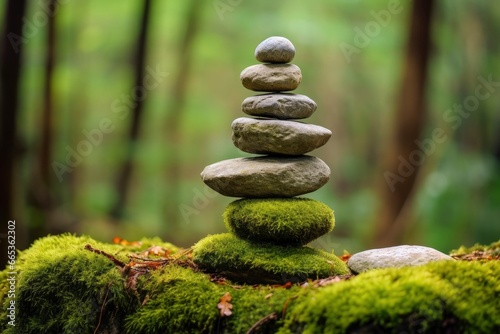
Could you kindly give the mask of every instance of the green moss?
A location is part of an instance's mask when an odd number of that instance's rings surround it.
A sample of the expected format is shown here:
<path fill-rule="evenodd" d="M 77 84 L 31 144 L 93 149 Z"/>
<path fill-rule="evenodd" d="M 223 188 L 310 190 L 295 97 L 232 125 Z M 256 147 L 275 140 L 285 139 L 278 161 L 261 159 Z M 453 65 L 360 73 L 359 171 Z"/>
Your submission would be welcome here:
<path fill-rule="evenodd" d="M 99 243 L 89 238 L 66 235 L 40 239 L 29 249 L 18 255 L 18 284 L 16 288 L 16 327 L 9 327 L 4 320 L 0 328 L 1 333 L 94 333 L 103 309 L 98 333 L 246 333 L 256 322 L 274 312 L 278 318 L 265 323 L 257 333 L 494 333 L 500 332 L 500 261 L 445 261 L 414 267 L 374 270 L 357 276 L 348 281 L 322 287 L 315 287 L 314 281 L 303 287 L 295 285 L 288 289 L 266 285 L 234 285 L 230 281 L 212 282 L 210 276 L 173 263 L 138 278 L 136 292 L 125 288 L 123 275 L 109 259 L 104 256 L 82 249 L 87 244 L 110 253 L 126 263 L 131 249 L 137 252 L 153 244 L 171 247 L 158 239 L 135 248 Z M 8 270 L 0 271 L 0 298 L 2 317 L 6 320 L 7 284 Z M 221 318 L 217 305 L 226 292 L 230 292 L 233 315 Z"/>
<path fill-rule="evenodd" d="M 489 256 L 490 255 L 494 257 L 496 257 L 500 256 L 500 240 L 495 242 L 494 242 L 489 245 L 486 245 L 476 244 L 471 247 L 468 247 L 462 246 L 459 248 L 450 252 L 450 255 L 455 256 L 459 256 L 473 253 L 474 252 L 487 252 Z"/>
<path fill-rule="evenodd" d="M 67 235 L 46 237 L 36 241 L 29 249 L 18 254 L 16 266 L 17 276 L 16 299 L 16 331 L 20 333 L 75 333 L 92 332 L 98 323 L 103 302 L 106 298 L 106 307 L 101 320 L 110 331 L 121 327 L 124 315 L 139 304 L 135 297 L 124 293 L 124 280 L 120 272 L 112 262 L 103 256 L 84 250 L 86 244 L 115 255 L 120 260 L 128 262 L 126 254 L 146 248 L 153 244 L 166 246 L 174 252 L 176 247 L 165 243 L 158 244 L 159 239 L 143 240 L 142 246 L 126 247 L 118 245 L 101 244 L 88 237 L 78 237 Z M 10 299 L 5 297 L 6 285 L 0 287 L 0 297 L 3 302 L 3 313 Z M 7 314 L 1 314 L 5 318 Z"/>
<path fill-rule="evenodd" d="M 255 323 L 260 319 L 273 312 L 281 314 L 283 306 L 288 299 L 302 292 L 300 287 L 296 286 L 290 289 L 274 288 L 267 286 L 254 287 L 250 286 L 236 286 L 215 284 L 210 281 L 207 275 L 195 272 L 190 269 L 170 265 L 141 280 L 140 294 L 147 297 L 145 305 L 126 318 L 126 333 L 135 333 L 245 333 Z M 229 317 L 221 317 L 217 305 L 222 297 L 226 292 L 230 293 L 233 314 Z M 266 327 L 268 333 L 275 332 L 282 323 L 274 321 Z"/>
<path fill-rule="evenodd" d="M 286 245 L 304 245 L 332 230 L 334 226 L 334 218 L 333 211 L 325 204 L 315 200 L 304 198 L 279 198 L 277 199 L 243 199 L 232 202 L 227 207 L 224 213 L 224 220 L 227 228 L 241 238 L 262 242 L 269 242 Z"/>
<path fill-rule="evenodd" d="M 315 290 L 309 298 L 301 300 L 291 313 L 279 333 L 350 333 L 355 331 L 359 333 L 399 333 L 403 332 L 414 333 L 492 333 L 500 331 L 500 263 L 496 261 L 484 264 L 459 261 L 441 261 L 418 267 L 410 267 L 395 269 L 374 270 L 360 275 L 350 281 Z"/>
<path fill-rule="evenodd" d="M 218 313 L 216 306 L 221 296 L 221 292 L 218 286 L 210 282 L 204 274 L 195 273 L 190 269 L 183 268 L 176 266 L 168 266 L 151 274 L 151 276 L 141 279 L 140 292 L 147 300 L 145 305 L 126 318 L 126 331 L 132 333 L 165 333 L 169 332 L 180 333 L 188 333 L 190 328 L 197 328 L 205 332 L 212 332 L 217 321 Z"/>
<path fill-rule="evenodd" d="M 220 273 L 236 281 L 248 283 L 284 283 L 288 281 L 297 282 L 311 278 L 315 279 L 335 275 L 348 274 L 349 270 L 343 261 L 334 255 L 320 250 L 307 247 L 296 247 L 278 246 L 270 244 L 257 244 L 238 238 L 231 234 L 227 233 L 207 237 L 198 242 L 193 248 L 193 259 L 197 265 L 209 272 Z"/>

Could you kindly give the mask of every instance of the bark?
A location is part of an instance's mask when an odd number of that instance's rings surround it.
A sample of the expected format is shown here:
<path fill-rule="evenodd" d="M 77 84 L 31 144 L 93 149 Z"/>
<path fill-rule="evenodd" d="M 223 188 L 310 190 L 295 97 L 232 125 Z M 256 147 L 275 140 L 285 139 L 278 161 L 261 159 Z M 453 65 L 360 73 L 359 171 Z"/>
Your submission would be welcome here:
<path fill-rule="evenodd" d="M 110 213 L 113 218 L 120 219 L 123 215 L 124 208 L 126 204 L 127 195 L 133 170 L 133 161 L 136 149 L 136 143 L 139 137 L 139 133 L 143 114 L 144 99 L 137 99 L 132 110 L 132 120 L 129 132 L 128 146 L 126 156 L 118 177 L 116 185 L 117 200 Z M 135 60 L 135 87 L 144 87 L 145 66 L 146 48 L 149 20 L 150 16 L 151 0 L 145 0 L 143 9 L 138 38 L 136 46 L 137 52 Z"/>
<path fill-rule="evenodd" d="M 46 52 L 45 57 L 44 79 L 43 90 L 43 106 L 41 118 L 40 149 L 37 161 L 33 167 L 30 183 L 29 192 L 29 201 L 33 208 L 39 213 L 38 217 L 41 217 L 42 221 L 36 223 L 31 227 L 29 235 L 30 240 L 33 241 L 50 231 L 51 219 L 49 218 L 56 205 L 54 195 L 51 189 L 52 171 L 51 165 L 53 160 L 52 155 L 54 126 L 53 122 L 54 118 L 53 97 L 53 76 L 55 64 L 56 44 L 56 12 L 58 4 L 56 0 L 51 0 L 46 8 L 53 9 L 48 14 Z"/>
<path fill-rule="evenodd" d="M 420 159 L 414 152 L 421 151 L 415 141 L 420 138 L 425 120 L 425 87 L 431 38 L 431 20 L 434 0 L 421 0 L 413 2 L 406 53 L 406 59 L 403 72 L 401 88 L 395 118 L 395 127 L 392 139 L 388 147 L 383 164 L 382 177 L 383 182 L 380 186 L 379 193 L 381 200 L 381 211 L 376 218 L 373 245 L 379 247 L 401 244 L 404 239 L 405 230 L 410 220 L 397 220 L 401 213 L 411 207 L 411 195 L 416 183 L 419 169 L 419 163 L 411 163 Z M 402 160 L 408 161 L 411 165 L 407 172 L 400 173 L 406 167 L 402 167 Z"/>
<path fill-rule="evenodd" d="M 181 177 L 181 169 L 180 160 L 178 155 L 181 139 L 180 128 L 180 124 L 183 108 L 184 110 L 188 79 L 190 71 L 192 59 L 191 55 L 193 43 L 198 29 L 198 19 L 201 5 L 195 0 L 191 0 L 189 7 L 185 31 L 178 54 L 178 71 L 173 83 L 172 100 L 168 113 L 168 119 L 166 128 L 167 140 L 170 148 L 169 152 L 170 156 L 167 174 L 169 192 L 169 196 L 166 207 L 166 219 L 169 231 L 175 231 L 180 222 L 179 211 L 176 200 L 179 193 L 179 181 Z"/>
<path fill-rule="evenodd" d="M 16 150 L 16 135 L 20 71 L 23 43 L 18 40 L 20 43 L 11 44 L 9 38 L 22 38 L 22 19 L 25 12 L 26 4 L 26 0 L 9 0 L 6 4 L 4 23 L 5 22 L 2 38 L 0 52 L 0 138 L 0 154 L 2 158 L 0 166 L 0 268 L 4 268 L 7 262 L 7 246 L 8 220 L 14 220 L 14 206 L 15 198 L 13 185 Z"/>
<path fill-rule="evenodd" d="M 50 184 L 50 179 L 52 158 L 52 146 L 54 129 L 53 122 L 53 116 L 54 112 L 53 107 L 53 94 L 52 90 L 53 84 L 53 77 L 55 62 L 56 39 L 55 22 L 55 15 L 49 15 L 47 38 L 47 49 L 45 67 L 45 72 L 43 94 L 44 98 L 43 101 L 44 105 L 43 109 L 42 124 L 41 149 L 40 164 L 41 177 L 43 181 L 47 186 Z M 56 8 L 57 4 L 57 0 L 50 0 L 49 8 Z"/>

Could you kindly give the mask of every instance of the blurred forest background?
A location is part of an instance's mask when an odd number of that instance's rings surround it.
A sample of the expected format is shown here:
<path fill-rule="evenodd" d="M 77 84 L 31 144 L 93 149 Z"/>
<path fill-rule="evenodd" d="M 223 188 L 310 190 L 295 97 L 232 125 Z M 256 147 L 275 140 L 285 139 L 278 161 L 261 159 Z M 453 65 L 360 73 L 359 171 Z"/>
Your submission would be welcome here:
<path fill-rule="evenodd" d="M 198 174 L 210 163 L 246 155 L 232 145 L 230 123 L 243 115 L 240 106 L 244 98 L 257 93 L 244 89 L 238 79 L 243 68 L 257 63 L 253 54 L 256 45 L 269 36 L 285 36 L 293 42 L 297 50 L 293 63 L 302 68 L 303 82 L 295 92 L 307 95 L 319 104 L 316 113 L 304 122 L 321 125 L 334 131 L 330 143 L 313 152 L 332 168 L 332 178 L 326 186 L 306 197 L 319 199 L 334 209 L 337 218 L 334 231 L 314 242 L 315 246 L 329 250 L 357 252 L 368 247 L 414 242 L 447 251 L 461 244 L 488 243 L 500 238 L 500 6 L 492 0 L 335 0 L 295 1 L 237 0 L 131 0 L 127 1 L 67 0 L 4 0 L 0 8 L 2 34 L 0 103 L 1 121 L 0 207 L 3 242 L 8 219 L 16 219 L 16 247 L 23 249 L 40 236 L 70 231 L 108 242 L 116 235 L 129 240 L 156 235 L 186 248 L 207 234 L 225 231 L 221 215 L 230 200 L 205 187 Z"/>

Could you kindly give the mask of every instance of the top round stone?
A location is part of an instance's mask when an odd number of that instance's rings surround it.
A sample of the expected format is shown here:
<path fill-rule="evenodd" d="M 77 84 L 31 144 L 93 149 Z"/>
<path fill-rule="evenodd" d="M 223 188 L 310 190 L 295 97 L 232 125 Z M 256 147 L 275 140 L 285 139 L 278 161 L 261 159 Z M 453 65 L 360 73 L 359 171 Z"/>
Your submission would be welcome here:
<path fill-rule="evenodd" d="M 256 59 L 261 62 L 276 63 L 287 63 L 293 60 L 295 53 L 295 48 L 293 44 L 286 38 L 277 36 L 273 36 L 268 38 L 262 42 L 256 47 L 255 54 Z"/>

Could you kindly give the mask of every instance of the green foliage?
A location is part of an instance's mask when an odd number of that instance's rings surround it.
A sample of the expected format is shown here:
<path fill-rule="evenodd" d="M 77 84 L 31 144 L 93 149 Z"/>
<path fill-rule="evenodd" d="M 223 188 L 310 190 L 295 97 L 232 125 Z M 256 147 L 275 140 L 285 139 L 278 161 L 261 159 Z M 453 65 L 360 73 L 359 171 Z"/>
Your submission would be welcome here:
<path fill-rule="evenodd" d="M 304 245 L 308 243 L 333 229 L 335 220 L 333 212 L 327 205 L 315 200 L 304 198 L 281 198 L 279 199 L 243 199 L 232 202 L 227 207 L 224 213 L 224 221 L 228 229 L 239 237 L 259 242 L 269 242 L 286 245 Z"/>
<path fill-rule="evenodd" d="M 500 213 L 500 167 L 491 156 L 486 156 L 473 152 L 468 152 L 454 146 L 441 156 L 443 160 L 435 170 L 431 172 L 421 186 L 421 190 L 416 199 L 415 209 L 422 217 L 420 228 L 422 232 L 422 244 L 429 245 L 440 245 L 437 249 L 448 252 L 458 244 L 472 244 L 476 242 L 487 243 L 493 242 L 500 233 L 500 224 L 492 223 L 497 221 Z M 453 230 L 453 238 L 444 238 L 449 232 Z"/>
<path fill-rule="evenodd" d="M 221 273 L 236 281 L 248 283 L 279 283 L 304 281 L 308 278 L 314 279 L 337 275 L 348 274 L 349 270 L 343 261 L 333 254 L 320 250 L 307 247 L 296 247 L 254 243 L 238 238 L 230 233 L 209 236 L 199 241 L 193 248 L 193 259 L 199 267 L 209 272 Z"/>
<path fill-rule="evenodd" d="M 443 332 L 464 333 L 492 333 L 500 331 L 500 264 L 497 260 L 485 264 L 459 261 L 441 261 L 418 267 L 408 267 L 397 269 L 374 270 L 360 275 L 350 281 L 316 290 L 306 299 L 302 299 L 287 318 L 284 326 L 278 333 L 345 333 L 355 331 L 366 333 L 400 333 L 404 331 L 411 333 L 439 333 Z"/>
<path fill-rule="evenodd" d="M 355 252 L 366 247 L 361 240 L 369 240 L 369 222 L 377 215 L 380 196 L 372 185 L 383 182 L 380 160 L 392 137 L 394 111 L 398 98 L 411 1 L 400 1 L 401 12 L 388 18 L 387 24 L 378 26 L 376 17 L 388 9 L 389 0 L 291 2 L 218 0 L 200 3 L 201 16 L 194 34 L 195 41 L 189 54 L 183 54 L 182 44 L 190 1 L 158 1 L 153 7 L 149 33 L 146 67 L 170 73 L 157 87 L 146 92 L 140 138 L 135 142 L 134 171 L 125 214 L 118 234 L 131 239 L 139 230 L 148 235 L 165 234 L 170 225 L 185 247 L 207 234 L 220 232 L 220 214 L 228 200 L 212 193 L 200 199 L 197 194 L 205 191 L 198 175 L 204 166 L 217 161 L 244 155 L 231 144 L 231 120 L 244 115 L 240 110 L 241 100 L 254 93 L 242 88 L 238 75 L 245 67 L 257 63 L 252 53 L 259 42 L 273 34 L 289 37 L 297 49 L 294 61 L 302 70 L 304 78 L 296 93 L 308 95 L 318 103 L 318 109 L 307 122 L 327 127 L 334 132 L 334 139 L 314 153 L 332 168 L 332 179 L 329 184 L 310 196 L 334 206 L 337 221 L 335 247 Z M 414 207 L 416 231 L 411 231 L 412 241 L 446 251 L 457 244 L 493 241 L 500 229 L 490 222 L 499 216 L 500 186 L 498 163 L 492 156 L 497 142 L 497 115 L 500 108 L 498 88 L 455 128 L 442 118 L 447 111 L 475 94 L 478 76 L 492 76 L 498 82 L 500 45 L 497 41 L 500 29 L 500 8 L 492 1 L 462 1 L 446 0 L 436 2 L 436 14 L 432 23 L 434 50 L 429 60 L 425 131 L 419 140 L 425 140 L 435 127 L 446 131 L 447 141 L 437 144 L 433 153 L 426 155 L 419 178 L 422 186 L 415 189 L 418 204 Z M 57 45 L 53 87 L 54 121 L 51 160 L 66 164 L 67 148 L 75 149 L 88 138 L 81 132 L 95 130 L 102 119 L 109 118 L 115 126 L 70 173 L 65 173 L 60 183 L 53 173 L 50 187 L 63 211 L 82 219 L 77 229 L 104 239 L 100 223 L 113 206 L 116 196 L 116 175 L 127 150 L 126 141 L 132 116 L 129 103 L 118 102 L 123 112 L 116 113 L 113 103 L 134 91 L 133 63 L 142 1 L 87 1 L 59 5 L 56 16 Z M 44 66 L 40 66 L 46 51 L 46 25 L 40 26 L 36 23 L 46 13 L 43 2 L 28 1 L 25 28 L 34 28 L 24 43 L 18 134 L 23 158 L 18 160 L 19 172 L 14 182 L 20 198 L 29 198 L 30 180 L 39 155 L 40 108 L 43 104 Z M 178 91 L 176 78 L 181 61 L 192 60 L 185 82 L 187 93 L 181 109 L 171 110 Z M 15 205 L 28 227 L 44 221 L 26 202 Z M 176 140 L 166 140 L 166 126 L 176 120 L 180 125 Z M 187 219 L 178 213 L 182 203 L 197 211 Z M 341 48 L 345 43 L 357 50 L 347 59 Z M 227 4 L 222 13 L 213 7 L 215 3 Z M 170 170 L 183 172 L 177 175 L 169 175 Z M 370 38 L 364 43 L 365 28 Z M 455 240 L 445 237 L 454 232 Z"/>

